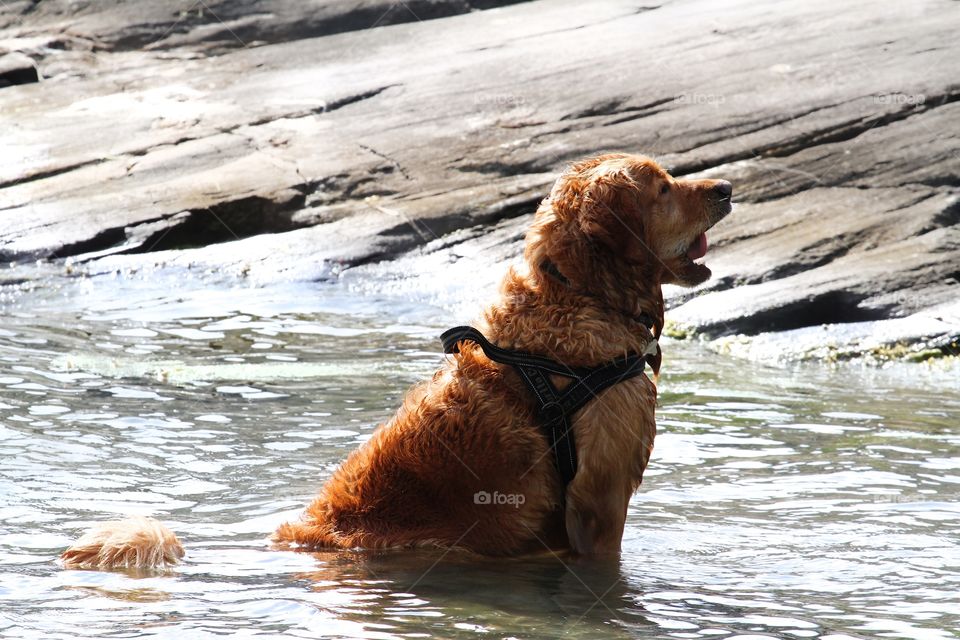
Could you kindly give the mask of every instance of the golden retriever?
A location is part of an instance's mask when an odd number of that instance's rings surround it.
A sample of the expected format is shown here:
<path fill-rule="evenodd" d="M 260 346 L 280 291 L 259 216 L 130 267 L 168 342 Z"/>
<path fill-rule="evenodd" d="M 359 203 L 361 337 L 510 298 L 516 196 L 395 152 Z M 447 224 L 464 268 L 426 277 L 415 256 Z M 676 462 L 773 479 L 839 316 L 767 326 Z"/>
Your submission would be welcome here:
<path fill-rule="evenodd" d="M 618 553 L 630 497 L 639 486 L 654 444 L 656 387 L 645 374 L 606 388 L 574 415 L 572 425 L 577 451 L 576 475 L 564 488 L 547 438 L 536 417 L 536 404 L 514 368 L 490 360 L 476 344 L 465 341 L 431 379 L 410 390 L 399 411 L 339 467 L 298 521 L 281 525 L 273 537 L 278 544 L 304 549 L 375 548 L 434 545 L 492 555 L 516 555 L 546 549 L 590 556 Z M 497 300 L 485 311 L 477 328 L 498 347 L 544 356 L 570 367 L 596 367 L 627 354 L 649 352 L 663 325 L 662 284 L 700 285 L 711 273 L 700 261 L 707 251 L 706 231 L 731 211 L 732 185 L 724 180 L 676 180 L 648 157 L 608 153 L 576 163 L 560 177 L 539 207 L 526 239 L 524 267 L 507 271 Z M 178 558 L 176 538 L 161 530 L 153 543 L 170 548 L 162 552 L 127 553 L 106 547 L 126 544 L 102 533 L 61 556 L 66 566 L 110 567 L 120 563 L 166 562 Z M 556 375 L 551 381 L 560 389 L 571 380 Z M 136 536 L 128 535 L 130 545 L 147 544 Z"/>

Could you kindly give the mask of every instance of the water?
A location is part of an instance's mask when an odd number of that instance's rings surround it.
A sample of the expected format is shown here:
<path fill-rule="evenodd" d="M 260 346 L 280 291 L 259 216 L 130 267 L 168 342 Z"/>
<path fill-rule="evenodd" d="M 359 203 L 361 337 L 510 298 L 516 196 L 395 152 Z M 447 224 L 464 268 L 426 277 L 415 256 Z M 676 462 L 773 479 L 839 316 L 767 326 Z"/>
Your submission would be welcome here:
<path fill-rule="evenodd" d="M 456 319 L 438 307 L 331 284 L 232 289 L 196 281 L 154 281 L 148 275 L 137 281 L 106 278 L 71 281 L 4 296 L 0 355 L 0 637 L 288 637 L 687 638 L 952 638 L 960 627 L 960 397 L 955 373 L 920 367 L 888 370 L 810 366 L 787 370 L 729 359 L 691 343 L 666 343 L 657 446 L 642 489 L 631 502 L 621 560 L 613 563 L 572 562 L 545 555 L 536 558 L 484 560 L 439 552 L 336 553 L 308 554 L 271 550 L 267 538 L 277 524 L 296 515 L 342 458 L 393 412 L 408 385 L 430 374 L 439 362 L 437 334 Z M 60 570 L 54 557 L 90 523 L 130 512 L 156 515 L 177 531 L 187 546 L 187 563 L 164 575 Z"/>

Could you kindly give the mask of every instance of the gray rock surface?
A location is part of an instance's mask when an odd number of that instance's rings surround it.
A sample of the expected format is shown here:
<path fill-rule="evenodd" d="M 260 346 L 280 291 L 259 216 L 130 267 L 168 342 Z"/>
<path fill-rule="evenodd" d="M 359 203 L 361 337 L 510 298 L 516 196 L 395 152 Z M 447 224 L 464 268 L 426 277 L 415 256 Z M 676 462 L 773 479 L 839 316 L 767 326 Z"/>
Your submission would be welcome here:
<path fill-rule="evenodd" d="M 671 316 L 681 328 L 709 335 L 766 334 L 828 323 L 869 322 L 926 313 L 952 302 L 960 289 L 960 87 L 956 75 L 960 14 L 951 0 L 908 3 L 673 0 L 655 3 L 542 0 L 535 2 L 280 2 L 276 0 L 159 3 L 46 1 L 9 3 L 0 21 L 0 51 L 16 52 L 37 62 L 42 82 L 0 90 L 3 163 L 0 167 L 0 259 L 16 264 L 0 282 L 50 277 L 32 262 L 70 259 L 91 273 L 150 265 L 172 265 L 267 279 L 342 277 L 343 270 L 415 251 L 442 252 L 491 226 L 504 230 L 503 251 L 487 250 L 491 267 L 516 250 L 526 218 L 566 162 L 603 150 L 625 150 L 653 155 L 677 175 L 722 176 L 734 182 L 738 208 L 711 235 L 713 279 L 695 291 L 671 290 Z M 945 335 L 960 336 L 955 316 L 947 314 Z M 447 233 L 480 225 L 479 230 L 446 238 Z"/>

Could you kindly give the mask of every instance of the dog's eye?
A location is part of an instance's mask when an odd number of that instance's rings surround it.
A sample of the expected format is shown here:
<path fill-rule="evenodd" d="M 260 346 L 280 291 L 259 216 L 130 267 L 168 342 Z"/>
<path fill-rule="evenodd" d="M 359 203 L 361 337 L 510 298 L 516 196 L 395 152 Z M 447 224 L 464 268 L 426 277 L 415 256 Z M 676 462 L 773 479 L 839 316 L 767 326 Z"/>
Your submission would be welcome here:
<path fill-rule="evenodd" d="M 670 184 L 666 181 L 660 188 L 660 192 L 659 190 L 660 195 L 666 195 L 670 190 Z"/>

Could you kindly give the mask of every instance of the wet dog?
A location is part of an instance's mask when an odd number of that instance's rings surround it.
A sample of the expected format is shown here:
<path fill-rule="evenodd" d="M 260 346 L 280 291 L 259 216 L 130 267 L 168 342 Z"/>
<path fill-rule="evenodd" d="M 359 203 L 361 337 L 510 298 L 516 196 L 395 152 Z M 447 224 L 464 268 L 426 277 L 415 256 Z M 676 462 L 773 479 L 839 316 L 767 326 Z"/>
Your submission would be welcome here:
<path fill-rule="evenodd" d="M 580 555 L 605 555 L 619 552 L 629 499 L 640 484 L 654 444 L 656 387 L 644 374 L 605 388 L 572 417 L 577 453 L 576 476 L 564 487 L 549 442 L 537 418 L 535 400 L 513 368 L 493 361 L 474 343 L 464 342 L 431 379 L 411 389 L 398 412 L 340 466 L 297 522 L 283 524 L 273 536 L 278 544 L 307 550 L 428 546 L 458 548 L 489 555 L 516 555 L 544 550 L 568 550 Z M 478 328 L 489 341 L 502 348 L 549 358 L 571 369 L 596 367 L 629 353 L 647 354 L 663 326 L 662 284 L 696 286 L 709 278 L 710 270 L 700 261 L 708 250 L 706 231 L 731 211 L 732 184 L 723 180 L 676 180 L 653 161 L 640 155 L 608 154 L 581 161 L 562 174 L 539 207 L 526 239 L 523 267 L 508 270 L 496 301 L 484 311 Z M 130 558 L 129 554 L 101 548 L 124 543 L 102 535 L 84 554 L 71 547 L 62 558 L 68 566 L 110 566 L 110 558 Z M 173 558 L 169 548 L 165 553 L 142 553 L 142 558 Z M 570 381 L 559 374 L 551 379 L 559 389 Z M 156 545 L 170 545 L 169 538 L 157 532 Z"/>

